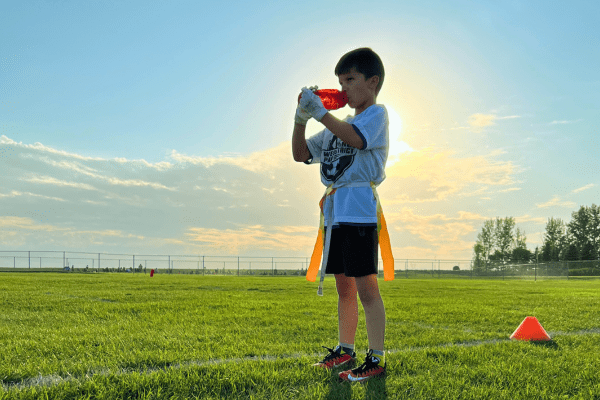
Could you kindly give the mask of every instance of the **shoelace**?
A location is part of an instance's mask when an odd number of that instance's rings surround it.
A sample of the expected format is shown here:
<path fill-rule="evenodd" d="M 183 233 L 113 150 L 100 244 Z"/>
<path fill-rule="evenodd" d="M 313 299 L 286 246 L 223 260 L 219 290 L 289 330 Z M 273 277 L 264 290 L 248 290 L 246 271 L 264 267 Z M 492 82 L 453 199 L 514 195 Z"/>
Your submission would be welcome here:
<path fill-rule="evenodd" d="M 342 352 L 338 352 L 333 349 L 327 347 L 325 346 L 321 346 L 324 348 L 328 350 L 330 354 L 327 355 L 324 359 L 325 362 L 340 356 Z"/>
<path fill-rule="evenodd" d="M 372 350 L 367 353 L 367 356 L 364 363 L 355 369 L 352 370 L 352 373 L 357 374 L 363 373 L 369 371 L 369 370 L 378 366 L 378 363 L 373 362 L 372 357 Z"/>

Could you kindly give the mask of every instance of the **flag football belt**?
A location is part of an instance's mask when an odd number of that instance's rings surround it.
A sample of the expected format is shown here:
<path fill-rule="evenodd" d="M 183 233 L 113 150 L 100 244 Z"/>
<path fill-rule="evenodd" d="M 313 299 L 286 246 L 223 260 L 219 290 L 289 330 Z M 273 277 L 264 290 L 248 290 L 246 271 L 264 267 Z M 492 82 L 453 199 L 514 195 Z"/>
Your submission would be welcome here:
<path fill-rule="evenodd" d="M 321 271 L 318 295 L 323 296 L 323 284 L 330 246 L 333 223 L 333 196 L 328 203 L 328 214 L 327 226 L 331 228 L 325 231 L 325 216 L 324 209 L 327 197 L 331 196 L 338 190 L 331 184 L 327 188 L 319 204 L 321 210 L 320 217 L 320 225 L 317 239 L 306 276 L 307 281 L 315 282 L 319 267 L 321 261 Z M 394 279 L 394 260 L 391 249 L 391 245 L 386 223 L 378 194 L 376 190 L 376 186 L 374 182 L 362 182 L 345 185 L 342 187 L 371 187 L 377 204 L 377 229 L 384 270 L 384 281 L 390 281 Z"/>

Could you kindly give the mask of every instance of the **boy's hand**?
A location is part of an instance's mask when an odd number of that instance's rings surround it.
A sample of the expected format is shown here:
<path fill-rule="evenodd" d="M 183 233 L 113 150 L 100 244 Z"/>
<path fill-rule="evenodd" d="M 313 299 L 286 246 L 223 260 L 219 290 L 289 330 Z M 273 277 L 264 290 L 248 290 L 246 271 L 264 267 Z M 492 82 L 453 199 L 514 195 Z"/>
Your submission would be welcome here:
<path fill-rule="evenodd" d="M 295 123 L 302 125 L 306 125 L 308 121 L 311 117 L 311 115 L 306 112 L 299 104 L 297 107 L 295 118 Z"/>
<path fill-rule="evenodd" d="M 295 118 L 295 122 L 298 124 L 302 125 L 306 125 L 309 119 L 312 118 L 310 114 L 303 109 L 299 104 L 297 107 Z M 312 86 L 308 88 L 308 89 L 312 91 L 318 90 L 318 86 Z"/>
<path fill-rule="evenodd" d="M 299 106 L 305 111 L 312 117 L 319 121 L 321 120 L 324 115 L 328 112 L 323 105 L 321 99 L 310 89 L 303 87 L 302 90 L 302 95 Z"/>

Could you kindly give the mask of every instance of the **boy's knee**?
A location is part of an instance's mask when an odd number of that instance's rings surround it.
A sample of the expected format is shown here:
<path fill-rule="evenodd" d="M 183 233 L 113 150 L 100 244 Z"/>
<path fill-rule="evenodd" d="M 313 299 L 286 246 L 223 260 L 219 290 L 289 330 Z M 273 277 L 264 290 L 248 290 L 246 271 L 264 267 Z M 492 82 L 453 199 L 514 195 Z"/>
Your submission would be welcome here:
<path fill-rule="evenodd" d="M 336 288 L 340 298 L 342 297 L 347 298 L 352 297 L 356 297 L 357 290 L 354 278 L 350 278 L 343 275 L 344 274 L 336 275 Z"/>
<path fill-rule="evenodd" d="M 367 289 L 363 289 L 358 291 L 359 296 L 362 304 L 364 305 L 368 305 L 373 304 L 381 300 L 380 294 Z"/>
<path fill-rule="evenodd" d="M 365 305 L 369 305 L 381 301 L 381 297 L 377 285 L 370 285 L 357 285 L 357 291 L 362 304 Z"/>
<path fill-rule="evenodd" d="M 341 286 L 343 287 L 338 286 L 337 289 L 339 297 L 342 300 L 347 300 L 356 299 L 356 293 L 357 295 L 356 288 L 355 288 L 347 286 Z"/>

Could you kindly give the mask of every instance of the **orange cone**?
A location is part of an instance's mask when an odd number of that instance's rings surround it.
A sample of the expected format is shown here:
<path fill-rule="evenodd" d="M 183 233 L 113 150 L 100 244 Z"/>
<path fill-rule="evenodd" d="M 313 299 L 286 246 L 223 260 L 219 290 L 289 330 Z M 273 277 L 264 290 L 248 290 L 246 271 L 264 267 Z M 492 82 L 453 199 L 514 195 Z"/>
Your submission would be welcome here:
<path fill-rule="evenodd" d="M 536 318 L 528 315 L 510 337 L 510 339 L 520 340 L 541 341 L 548 341 L 552 340 Z"/>

